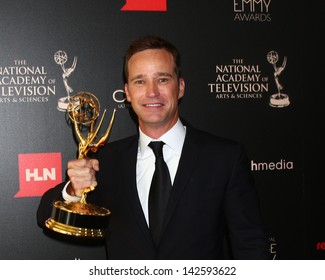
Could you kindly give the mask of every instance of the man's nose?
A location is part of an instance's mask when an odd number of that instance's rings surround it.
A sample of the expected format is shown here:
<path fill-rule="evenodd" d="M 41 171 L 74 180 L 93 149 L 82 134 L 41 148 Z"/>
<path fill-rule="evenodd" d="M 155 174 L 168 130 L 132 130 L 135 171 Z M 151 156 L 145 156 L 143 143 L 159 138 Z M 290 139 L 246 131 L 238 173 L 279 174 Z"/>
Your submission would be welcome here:
<path fill-rule="evenodd" d="M 159 95 L 158 85 L 157 87 L 156 83 L 152 82 L 148 83 L 147 84 L 146 92 L 147 96 L 151 97 L 155 97 L 155 96 Z"/>

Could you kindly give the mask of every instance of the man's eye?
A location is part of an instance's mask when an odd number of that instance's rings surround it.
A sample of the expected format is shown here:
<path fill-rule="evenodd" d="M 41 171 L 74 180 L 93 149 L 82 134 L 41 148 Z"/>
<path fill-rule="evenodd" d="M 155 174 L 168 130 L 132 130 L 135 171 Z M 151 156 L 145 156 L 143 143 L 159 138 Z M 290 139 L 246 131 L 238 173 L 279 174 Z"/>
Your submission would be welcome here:
<path fill-rule="evenodd" d="M 168 82 L 168 78 L 160 78 L 159 81 L 160 83 L 164 83 Z"/>
<path fill-rule="evenodd" d="M 142 80 L 137 80 L 136 79 L 135 84 L 140 85 L 144 84 L 144 81 Z"/>

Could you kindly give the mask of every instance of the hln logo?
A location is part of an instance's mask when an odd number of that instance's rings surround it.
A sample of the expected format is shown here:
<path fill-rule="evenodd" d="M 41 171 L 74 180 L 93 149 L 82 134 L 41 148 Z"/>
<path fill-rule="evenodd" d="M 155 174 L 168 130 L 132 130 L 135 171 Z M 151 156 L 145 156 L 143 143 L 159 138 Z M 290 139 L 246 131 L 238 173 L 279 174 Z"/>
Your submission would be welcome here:
<path fill-rule="evenodd" d="M 57 180 L 56 179 L 56 169 L 52 167 L 50 171 L 48 168 L 44 168 L 41 170 L 37 169 L 29 170 L 31 169 L 26 169 L 26 181 L 29 182 L 33 180 L 36 181 Z"/>
<path fill-rule="evenodd" d="M 19 180 L 19 191 L 14 197 L 23 197 L 42 196 L 44 192 L 51 188 L 62 181 L 62 172 L 61 153 L 38 153 L 34 154 L 18 154 Z"/>

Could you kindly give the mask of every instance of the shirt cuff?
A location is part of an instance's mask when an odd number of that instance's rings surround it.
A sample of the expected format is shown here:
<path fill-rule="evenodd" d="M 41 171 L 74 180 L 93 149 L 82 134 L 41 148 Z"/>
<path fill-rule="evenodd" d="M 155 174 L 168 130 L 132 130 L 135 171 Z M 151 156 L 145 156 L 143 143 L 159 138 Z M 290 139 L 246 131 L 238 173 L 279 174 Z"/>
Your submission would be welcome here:
<path fill-rule="evenodd" d="M 79 197 L 69 195 L 66 190 L 68 185 L 70 184 L 70 180 L 69 182 L 67 182 L 62 191 L 62 195 L 63 199 L 67 202 L 76 202 L 80 201 L 81 198 Z"/>

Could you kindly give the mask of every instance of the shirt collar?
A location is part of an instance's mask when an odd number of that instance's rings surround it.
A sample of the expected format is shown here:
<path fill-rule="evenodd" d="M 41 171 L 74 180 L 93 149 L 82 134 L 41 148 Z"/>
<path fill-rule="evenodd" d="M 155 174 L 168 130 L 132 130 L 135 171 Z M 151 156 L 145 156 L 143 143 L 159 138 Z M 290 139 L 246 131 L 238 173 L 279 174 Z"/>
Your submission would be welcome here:
<path fill-rule="evenodd" d="M 141 156 L 141 157 L 144 156 L 147 147 L 150 142 L 154 140 L 157 141 L 159 140 L 162 141 L 172 149 L 176 153 L 180 155 L 181 153 L 184 141 L 185 140 L 186 128 L 179 119 L 178 120 L 175 125 L 158 139 L 153 139 L 149 137 L 142 132 L 140 128 L 139 129 L 139 145 Z"/>

